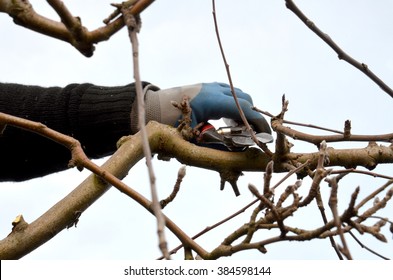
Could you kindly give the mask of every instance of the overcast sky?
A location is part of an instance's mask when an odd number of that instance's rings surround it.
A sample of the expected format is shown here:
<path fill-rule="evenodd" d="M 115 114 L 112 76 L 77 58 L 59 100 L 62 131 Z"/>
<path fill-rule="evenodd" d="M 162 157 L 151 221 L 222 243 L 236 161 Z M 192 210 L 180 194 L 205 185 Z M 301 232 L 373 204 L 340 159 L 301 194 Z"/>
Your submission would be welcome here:
<path fill-rule="evenodd" d="M 275 114 L 279 113 L 282 93 L 290 100 L 288 119 L 342 130 L 345 119 L 351 119 L 354 134 L 380 134 L 393 132 L 392 117 L 393 99 L 360 72 L 337 58 L 336 54 L 285 7 L 285 1 L 248 1 L 217 0 L 217 11 L 221 36 L 235 85 L 253 96 L 255 106 Z M 201 82 L 227 82 L 226 74 L 215 37 L 210 0 L 158 0 L 142 14 L 143 25 L 140 35 L 140 58 L 142 79 L 164 88 Z M 66 43 L 34 33 L 14 24 L 8 15 L 0 14 L 0 81 L 47 86 L 64 86 L 70 83 L 88 82 L 107 86 L 122 85 L 133 82 L 131 52 L 127 34 L 124 29 L 108 41 L 98 44 L 93 58 L 86 58 Z M 154 218 L 129 198 L 113 188 L 83 214 L 77 228 L 62 231 L 53 239 L 24 258 L 32 259 L 153 259 L 159 256 Z M 365 63 L 389 85 L 393 86 L 393 72 L 392 1 L 338 0 L 302 1 L 298 0 L 297 4 L 315 23 L 356 59 Z M 220 177 L 217 173 L 189 167 L 177 201 L 165 208 L 165 213 L 191 236 L 233 213 L 253 199 L 247 188 L 248 183 L 262 186 L 262 173 L 245 174 L 239 182 L 241 197 L 235 197 L 229 185 L 221 192 L 219 188 Z M 10 232 L 12 220 L 21 213 L 27 222 L 33 221 L 77 186 L 90 173 L 75 169 L 21 183 L 0 183 L 0 235 L 2 239 Z M 239 253 L 235 258 L 272 259 L 337 259 L 327 239 L 305 243 L 282 243 L 268 246 L 266 256 L 256 252 Z M 114 9 L 107 4 L 113 1 L 64 1 L 75 16 L 80 16 L 89 30 L 102 26 L 102 22 Z M 170 193 L 181 164 L 174 160 L 168 163 L 154 160 L 159 196 L 164 197 Z M 344 207 L 355 187 L 361 186 L 363 196 L 384 183 L 381 179 L 349 176 L 341 181 L 340 201 Z M 219 244 L 226 235 L 247 221 L 248 213 L 199 239 L 201 245 L 209 251 Z M 139 162 L 124 181 L 148 197 L 150 193 L 144 162 Z M 293 225 L 308 228 L 321 224 L 321 218 L 316 207 L 290 220 Z M 392 235 L 383 230 L 390 243 L 385 244 L 366 236 L 357 235 L 367 245 L 379 253 L 392 257 Z M 376 258 L 348 238 L 353 258 L 372 259 Z M 38 12 L 57 18 L 44 1 L 31 1 Z M 294 151 L 315 152 L 316 147 L 294 141 Z M 331 144 L 336 147 L 365 147 L 365 143 Z M 180 243 L 166 230 L 170 249 Z M 392 167 L 379 167 L 376 171 L 393 176 Z M 392 206 L 380 215 L 393 219 Z M 305 181 L 301 192 L 307 193 L 310 181 Z M 328 194 L 328 186 L 323 184 L 323 193 Z M 296 178 L 291 178 L 287 184 L 294 184 Z M 184 255 L 178 254 L 175 258 L 181 259 Z M 279 174 L 274 176 L 274 180 L 281 178 Z"/>

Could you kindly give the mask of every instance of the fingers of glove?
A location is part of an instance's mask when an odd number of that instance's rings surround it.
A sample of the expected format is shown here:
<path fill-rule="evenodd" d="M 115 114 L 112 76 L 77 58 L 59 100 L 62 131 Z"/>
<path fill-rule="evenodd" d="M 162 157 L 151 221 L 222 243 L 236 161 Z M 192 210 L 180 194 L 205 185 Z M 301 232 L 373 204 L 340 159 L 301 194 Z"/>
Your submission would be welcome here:
<path fill-rule="evenodd" d="M 267 121 L 262 115 L 255 111 L 251 109 L 253 102 L 251 96 L 241 90 L 237 88 L 234 88 L 240 104 L 248 122 L 253 125 L 254 128 L 257 133 L 261 132 L 265 132 L 271 134 L 271 129 Z M 222 88 L 222 92 L 233 101 L 235 107 L 228 111 L 232 117 L 227 117 L 233 119 L 240 120 L 240 114 L 233 98 L 232 92 L 229 85 L 224 83 L 219 83 Z M 236 110 L 236 113 L 231 111 Z M 231 103 L 230 99 L 228 102 Z"/>
<path fill-rule="evenodd" d="M 215 82 L 217 83 L 215 83 L 203 84 L 203 86 L 202 91 L 203 91 L 208 94 L 220 93 L 233 98 L 232 92 L 230 87 L 228 84 Z M 253 104 L 253 103 L 252 99 L 250 95 L 242 91 L 241 89 L 234 87 L 235 93 L 238 98 L 239 99 L 243 99 Z"/>
<path fill-rule="evenodd" d="M 229 118 L 237 121 L 241 119 L 239 111 L 233 98 L 231 95 L 211 95 L 207 94 L 205 95 L 197 96 L 191 103 L 192 109 L 197 122 L 205 122 L 211 119 Z M 239 103 L 244 113 L 247 120 L 253 120 L 256 124 L 256 132 L 264 132 L 271 133 L 270 128 L 263 116 L 251 109 L 252 105 L 251 103 L 243 99 L 239 99 Z"/>
<path fill-rule="evenodd" d="M 253 126 L 255 132 L 257 133 L 264 132 L 270 134 L 271 134 L 271 129 L 268 123 L 265 118 L 261 115 L 258 117 L 260 118 L 252 119 L 247 118 L 247 120 L 249 123 L 249 124 Z"/>
<path fill-rule="evenodd" d="M 246 118 L 249 123 L 253 126 L 256 133 L 265 132 L 270 134 L 271 130 L 269 125 L 265 118 L 259 113 L 251 109 L 252 105 L 252 104 L 244 100 L 239 100 L 239 103 Z M 231 113 L 235 116 L 230 117 L 229 115 L 228 117 L 238 121 L 242 120 L 241 119 L 240 114 L 236 105 L 234 105 L 234 107 L 235 113 Z"/>

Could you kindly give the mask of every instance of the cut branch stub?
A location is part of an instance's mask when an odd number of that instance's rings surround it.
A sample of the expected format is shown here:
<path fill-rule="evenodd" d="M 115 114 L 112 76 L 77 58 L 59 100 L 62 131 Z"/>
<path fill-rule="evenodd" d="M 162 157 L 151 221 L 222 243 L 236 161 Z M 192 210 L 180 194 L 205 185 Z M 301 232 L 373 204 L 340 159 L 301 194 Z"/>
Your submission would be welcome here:
<path fill-rule="evenodd" d="M 239 196 L 240 194 L 237 184 L 237 181 L 240 176 L 244 173 L 237 171 L 224 170 L 219 172 L 221 177 L 220 190 L 223 190 L 225 186 L 225 183 L 228 182 L 230 183 L 234 192 L 236 196 Z"/>
<path fill-rule="evenodd" d="M 23 231 L 28 225 L 28 223 L 24 220 L 23 215 L 18 215 L 14 220 L 12 223 L 12 233 L 16 232 L 17 231 Z"/>

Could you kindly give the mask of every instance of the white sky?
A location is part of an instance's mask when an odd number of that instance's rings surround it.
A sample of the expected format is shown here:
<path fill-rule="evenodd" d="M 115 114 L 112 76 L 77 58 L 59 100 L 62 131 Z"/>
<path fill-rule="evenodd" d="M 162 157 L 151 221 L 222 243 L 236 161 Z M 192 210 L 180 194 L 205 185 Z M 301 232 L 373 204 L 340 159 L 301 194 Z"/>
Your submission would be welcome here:
<path fill-rule="evenodd" d="M 296 121 L 315 124 L 341 130 L 345 120 L 351 119 L 354 134 L 379 134 L 392 132 L 391 116 L 393 107 L 393 100 L 360 72 L 337 58 L 336 54 L 285 7 L 285 1 L 248 1 L 220 0 L 216 4 L 221 36 L 235 85 L 252 95 L 255 106 L 275 114 L 280 111 L 281 97 L 284 92 L 291 103 L 286 118 Z M 177 1 L 173 0 L 162 1 L 158 0 L 142 14 L 143 26 L 139 37 L 142 78 L 163 88 L 200 82 L 227 81 L 226 74 L 215 37 L 210 0 Z M 62 86 L 76 82 L 89 82 L 107 86 L 128 84 L 133 81 L 130 47 L 126 31 L 122 30 L 109 41 L 98 44 L 93 58 L 86 58 L 66 43 L 34 33 L 13 24 L 12 18 L 0 13 L 0 81 L 47 86 Z M 153 259 L 159 256 L 154 218 L 138 205 L 113 188 L 82 214 L 78 227 L 63 231 L 50 241 L 24 258 L 31 259 Z M 392 19 L 393 1 L 347 0 L 314 1 L 298 0 L 297 4 L 318 26 L 328 34 L 353 57 L 365 63 L 389 85 L 393 86 L 393 56 Z M 239 182 L 241 196 L 236 198 L 228 184 L 223 192 L 219 191 L 219 177 L 217 173 L 189 167 L 178 198 L 164 212 L 189 234 L 193 235 L 240 209 L 252 199 L 246 188 L 247 184 L 262 185 L 262 173 L 245 174 Z M 23 214 L 27 222 L 31 222 L 68 193 L 87 176 L 89 172 L 71 170 L 22 183 L 0 183 L 0 237 L 4 237 L 10 232 L 12 220 L 19 214 Z M 335 253 L 327 240 L 304 243 L 284 243 L 267 246 L 268 255 L 252 252 L 240 253 L 233 258 L 274 259 L 336 259 Z M 96 29 L 113 9 L 106 4 L 112 1 L 64 1 L 90 30 Z M 172 189 L 180 163 L 174 160 L 169 163 L 154 160 L 160 197 L 165 197 Z M 383 184 L 382 180 L 363 177 L 342 179 L 339 199 L 343 206 L 356 186 L 360 185 L 364 195 Z M 199 239 L 200 244 L 209 251 L 218 245 L 226 235 L 247 221 L 248 213 Z M 140 162 L 124 181 L 149 197 L 149 188 L 144 163 Z M 316 207 L 289 221 L 300 227 L 310 228 L 322 222 Z M 385 229 L 388 245 L 357 234 L 365 244 L 382 254 L 392 257 L 392 235 Z M 375 258 L 348 238 L 353 257 L 364 259 Z M 54 16 L 45 1 L 31 1 L 36 10 Z M 316 147 L 292 141 L 295 145 L 294 151 L 315 152 Z M 166 230 L 170 249 L 180 243 Z M 386 166 L 375 171 L 393 176 L 392 170 Z M 344 147 L 363 147 L 367 144 L 350 143 Z M 393 218 L 392 206 L 382 214 Z M 303 185 L 303 192 L 307 192 L 310 184 L 307 180 Z M 329 192 L 325 183 L 322 192 Z M 181 259 L 184 255 L 178 254 L 175 258 Z M 287 184 L 296 182 L 294 177 Z"/>

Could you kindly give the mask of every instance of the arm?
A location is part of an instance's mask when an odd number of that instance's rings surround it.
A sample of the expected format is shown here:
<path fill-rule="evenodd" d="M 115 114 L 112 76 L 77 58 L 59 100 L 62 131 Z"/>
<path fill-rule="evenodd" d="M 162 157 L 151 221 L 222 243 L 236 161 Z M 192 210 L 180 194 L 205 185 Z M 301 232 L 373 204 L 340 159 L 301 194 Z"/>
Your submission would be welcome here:
<path fill-rule="evenodd" d="M 101 87 L 88 84 L 71 84 L 64 88 L 56 87 L 46 88 L 35 86 L 26 86 L 14 84 L 0 84 L 0 111 L 20 117 L 43 123 L 49 127 L 65 134 L 70 135 L 79 140 L 84 148 L 87 155 L 92 158 L 99 158 L 113 153 L 116 148 L 116 143 L 119 138 L 130 133 L 130 111 L 135 98 L 135 89 L 133 84 L 121 87 Z M 7 127 L 0 139 L 0 181 L 19 181 L 41 176 L 66 169 L 70 156 L 69 151 L 60 145 L 40 136 L 12 127 Z"/>

